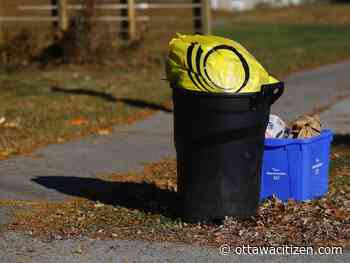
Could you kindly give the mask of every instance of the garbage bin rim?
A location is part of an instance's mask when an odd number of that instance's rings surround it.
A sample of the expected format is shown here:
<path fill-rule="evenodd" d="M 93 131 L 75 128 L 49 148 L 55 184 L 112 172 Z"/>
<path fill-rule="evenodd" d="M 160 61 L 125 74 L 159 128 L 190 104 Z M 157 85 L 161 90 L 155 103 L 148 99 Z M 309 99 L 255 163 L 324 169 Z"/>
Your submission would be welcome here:
<path fill-rule="evenodd" d="M 178 87 L 170 82 L 170 87 L 174 90 L 175 90 L 185 95 L 192 95 L 208 97 L 218 97 L 239 98 L 254 98 L 258 97 L 263 96 L 266 89 L 267 88 L 280 89 L 281 93 L 278 95 L 271 94 L 270 97 L 273 98 L 273 102 L 271 103 L 272 105 L 274 101 L 278 99 L 281 94 L 283 93 L 284 87 L 284 82 L 277 82 L 279 83 L 268 84 L 264 84 L 261 86 L 261 90 L 257 92 L 235 93 L 208 92 L 202 91 L 190 90 Z"/>
<path fill-rule="evenodd" d="M 197 91 L 193 90 L 189 90 L 171 85 L 171 88 L 185 95 L 192 95 L 208 97 L 218 97 L 237 98 L 250 98 L 259 96 L 263 94 L 263 92 L 261 91 L 257 92 L 237 93 L 225 93 L 213 92 Z"/>
<path fill-rule="evenodd" d="M 320 135 L 309 138 L 303 139 L 295 139 L 289 138 L 285 139 L 271 138 L 265 139 L 265 147 L 278 147 L 295 144 L 307 144 L 327 138 L 331 137 L 331 141 L 333 138 L 333 134 L 332 130 L 328 129 L 323 129 L 325 130 L 322 130 Z"/>

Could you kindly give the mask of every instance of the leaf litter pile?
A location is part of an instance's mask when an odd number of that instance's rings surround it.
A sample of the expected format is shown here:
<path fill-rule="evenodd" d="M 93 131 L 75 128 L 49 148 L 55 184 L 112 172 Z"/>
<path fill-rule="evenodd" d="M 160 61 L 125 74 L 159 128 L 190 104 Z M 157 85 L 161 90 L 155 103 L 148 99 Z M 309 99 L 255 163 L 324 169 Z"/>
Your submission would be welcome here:
<path fill-rule="evenodd" d="M 330 182 L 329 192 L 325 198 L 307 202 L 297 202 L 290 200 L 286 204 L 275 198 L 268 199 L 260 205 L 257 216 L 243 220 L 228 217 L 221 225 L 204 223 L 192 224 L 184 222 L 174 216 L 173 208 L 176 197 L 176 160 L 166 160 L 154 164 L 146 165 L 143 172 L 120 175 L 100 175 L 96 189 L 89 189 L 81 194 L 79 198 L 59 203 L 30 203 L 30 209 L 18 210 L 16 216 L 16 221 L 8 226 L 8 230 L 24 232 L 34 236 L 49 240 L 87 237 L 99 239 L 130 239 L 178 242 L 202 245 L 216 246 L 226 243 L 236 246 L 246 244 L 250 244 L 258 246 L 297 245 L 324 246 L 339 245 L 350 249 L 350 150 L 339 149 L 332 154 Z"/>

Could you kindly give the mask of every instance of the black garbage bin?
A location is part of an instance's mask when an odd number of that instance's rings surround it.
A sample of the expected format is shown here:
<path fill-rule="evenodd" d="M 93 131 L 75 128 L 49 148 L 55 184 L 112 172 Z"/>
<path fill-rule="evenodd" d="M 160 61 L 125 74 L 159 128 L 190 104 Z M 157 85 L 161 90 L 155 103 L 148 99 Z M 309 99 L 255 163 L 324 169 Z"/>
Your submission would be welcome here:
<path fill-rule="evenodd" d="M 284 87 L 282 82 L 275 84 L 262 86 L 261 92 L 240 94 L 225 94 L 191 91 L 173 87 L 174 119 L 174 134 L 177 157 L 178 185 L 179 198 L 178 209 L 179 215 L 191 221 L 210 221 L 223 219 L 227 216 L 231 216 L 243 218 L 255 215 L 259 203 L 260 183 L 260 173 L 262 162 L 265 132 L 269 117 L 271 105 L 282 95 Z"/>

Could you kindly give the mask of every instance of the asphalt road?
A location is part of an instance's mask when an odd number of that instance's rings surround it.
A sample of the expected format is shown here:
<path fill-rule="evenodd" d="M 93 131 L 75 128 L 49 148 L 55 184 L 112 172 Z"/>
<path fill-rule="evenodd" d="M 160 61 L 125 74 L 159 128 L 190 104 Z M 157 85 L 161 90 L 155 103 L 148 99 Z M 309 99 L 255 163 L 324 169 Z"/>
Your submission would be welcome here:
<path fill-rule="evenodd" d="M 22 262 L 29 263 L 88 263 L 92 262 L 101 263 L 129 263 L 133 262 L 138 263 L 148 262 L 171 263 L 175 262 L 184 263 L 196 263 L 215 262 L 220 263 L 247 262 L 255 263 L 259 262 L 274 263 L 302 263 L 306 262 L 319 263 L 326 263 L 335 262 L 344 263 L 349 261 L 349 254 L 328 256 L 282 256 L 252 255 L 246 256 L 234 254 L 233 250 L 227 255 L 221 255 L 218 248 L 212 248 L 189 246 L 171 243 L 161 243 L 138 241 L 123 241 L 117 240 L 109 241 L 87 240 L 62 240 L 45 243 L 39 240 L 33 239 L 25 235 L 11 234 L 7 234 L 4 236 L 0 236 L 0 262 L 5 263 L 18 263 Z"/>

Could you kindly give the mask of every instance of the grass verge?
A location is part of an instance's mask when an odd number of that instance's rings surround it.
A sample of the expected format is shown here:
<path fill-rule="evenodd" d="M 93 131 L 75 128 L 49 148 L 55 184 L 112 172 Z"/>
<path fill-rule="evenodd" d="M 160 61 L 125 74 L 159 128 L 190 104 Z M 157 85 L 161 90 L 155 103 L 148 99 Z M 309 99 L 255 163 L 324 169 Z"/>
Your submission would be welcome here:
<path fill-rule="evenodd" d="M 140 68 L 133 66 L 123 68 L 119 67 L 111 68 L 68 66 L 43 71 L 35 70 L 28 70 L 18 73 L 0 73 L 0 85 L 1 100 L 0 118 L 4 118 L 0 126 L 0 157 L 6 157 L 14 154 L 27 152 L 36 147 L 50 143 L 55 143 L 93 133 L 106 134 L 110 133 L 113 125 L 128 123 L 148 116 L 157 110 L 172 111 L 166 102 L 170 100 L 170 92 L 166 82 L 161 80 L 164 76 L 160 65 L 153 65 Z"/>
<path fill-rule="evenodd" d="M 79 194 L 80 198 L 60 203 L 39 203 L 31 204 L 29 209 L 17 212 L 16 221 L 8 226 L 9 230 L 22 231 L 47 240 L 88 237 L 103 239 L 137 239 L 142 240 L 179 242 L 191 244 L 215 246 L 226 243 L 236 246 L 247 244 L 252 244 L 259 246 L 297 245 L 324 246 L 338 245 L 346 248 L 350 248 L 349 222 L 350 218 L 350 153 L 349 148 L 336 148 L 331 155 L 331 168 L 329 193 L 324 198 L 308 202 L 302 202 L 298 203 L 291 200 L 287 203 L 283 203 L 276 199 L 269 199 L 260 205 L 257 216 L 244 220 L 229 218 L 221 225 L 209 224 L 188 224 L 175 216 L 172 212 L 176 198 L 176 164 L 174 160 L 165 160 L 157 164 L 146 165 L 143 172 L 123 175 L 100 175 L 98 183 L 99 187 L 91 191 L 91 185 L 86 187 L 85 192 Z"/>

